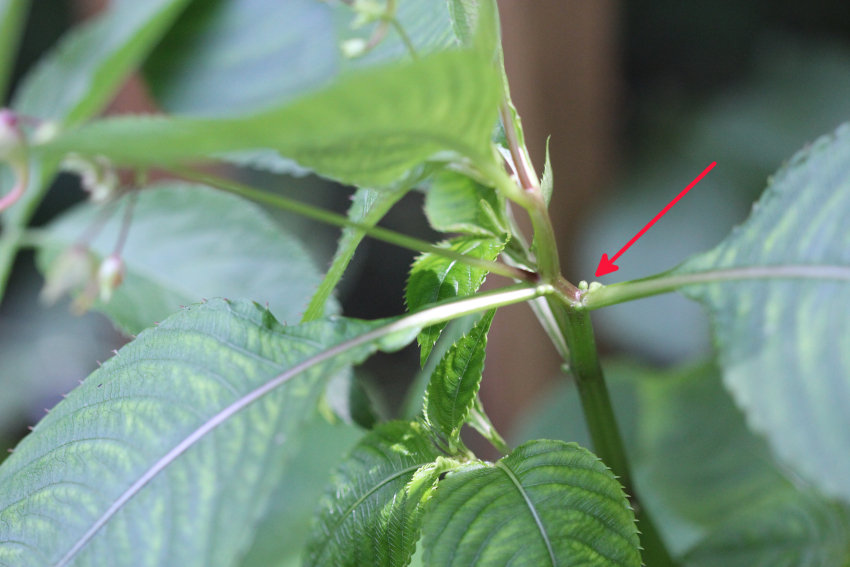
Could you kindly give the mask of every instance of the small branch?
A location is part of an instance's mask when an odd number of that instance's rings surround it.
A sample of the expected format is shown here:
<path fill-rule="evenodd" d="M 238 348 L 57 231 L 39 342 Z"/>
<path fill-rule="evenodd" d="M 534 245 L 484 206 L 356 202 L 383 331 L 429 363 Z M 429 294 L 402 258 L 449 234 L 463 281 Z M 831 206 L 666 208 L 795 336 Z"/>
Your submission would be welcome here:
<path fill-rule="evenodd" d="M 121 226 L 120 232 L 113 251 L 113 256 L 120 256 L 121 253 L 126 243 L 132 221 L 132 216 L 138 197 L 138 189 L 131 189 Z"/>
<path fill-rule="evenodd" d="M 394 17 L 391 21 L 393 26 L 399 35 L 402 41 L 407 48 L 413 60 L 418 60 L 418 55 L 414 46 L 410 38 L 399 21 Z"/>
<path fill-rule="evenodd" d="M 418 252 L 439 255 L 490 272 L 518 280 L 535 283 L 539 278 L 536 274 L 501 263 L 470 257 L 391 230 L 352 221 L 344 216 L 277 195 L 255 189 L 237 182 L 186 169 L 172 169 L 174 173 L 188 180 L 198 182 L 262 203 L 286 210 L 317 221 L 344 228 L 349 227 L 363 231 L 369 237 Z"/>
<path fill-rule="evenodd" d="M 834 265 L 819 266 L 815 265 L 787 265 L 783 266 L 756 266 L 716 270 L 686 274 L 667 273 L 644 279 L 609 285 L 584 293 L 581 303 L 589 309 L 594 309 L 655 295 L 672 292 L 684 286 L 742 280 L 767 279 L 807 279 L 841 281 L 850 282 L 850 267 Z"/>

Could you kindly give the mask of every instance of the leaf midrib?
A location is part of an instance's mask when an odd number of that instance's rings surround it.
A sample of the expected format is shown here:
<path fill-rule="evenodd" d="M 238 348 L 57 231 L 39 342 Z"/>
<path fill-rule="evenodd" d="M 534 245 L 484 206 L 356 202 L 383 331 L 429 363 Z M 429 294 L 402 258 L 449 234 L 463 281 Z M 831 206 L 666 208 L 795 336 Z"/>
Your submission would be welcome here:
<path fill-rule="evenodd" d="M 547 548 L 549 554 L 552 567 L 558 567 L 558 566 L 549 537 L 535 508 L 524 488 L 511 469 L 500 460 L 496 464 L 499 468 L 503 470 L 513 483 L 523 498 L 534 519 L 543 540 Z"/>

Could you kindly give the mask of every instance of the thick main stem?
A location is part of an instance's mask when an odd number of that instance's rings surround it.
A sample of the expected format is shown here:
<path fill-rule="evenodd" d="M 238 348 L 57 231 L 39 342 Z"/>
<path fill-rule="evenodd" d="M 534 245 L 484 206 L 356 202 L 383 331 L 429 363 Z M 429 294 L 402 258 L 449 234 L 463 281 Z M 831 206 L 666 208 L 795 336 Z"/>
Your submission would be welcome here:
<path fill-rule="evenodd" d="M 567 307 L 556 299 L 550 299 L 550 304 L 567 343 L 570 355 L 569 366 L 577 386 L 585 418 L 596 453 L 618 478 L 631 500 L 641 534 L 641 544 L 644 549 L 642 554 L 645 564 L 650 567 L 672 567 L 674 564 L 649 515 L 637 498 L 625 448 L 618 426 L 598 356 L 589 312 L 584 308 Z"/>

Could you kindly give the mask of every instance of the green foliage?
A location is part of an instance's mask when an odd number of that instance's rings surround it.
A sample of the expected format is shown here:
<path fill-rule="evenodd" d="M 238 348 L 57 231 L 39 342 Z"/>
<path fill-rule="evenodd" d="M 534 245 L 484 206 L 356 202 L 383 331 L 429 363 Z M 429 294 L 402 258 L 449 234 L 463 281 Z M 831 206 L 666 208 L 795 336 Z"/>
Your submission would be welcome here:
<path fill-rule="evenodd" d="M 328 488 L 307 548 L 304 566 L 332 565 L 345 566 L 365 565 L 384 566 L 404 566 L 408 564 L 418 538 L 422 506 L 442 470 L 430 465 L 440 454 L 416 423 L 394 421 L 380 425 L 362 440 L 336 471 L 333 483 Z"/>
<path fill-rule="evenodd" d="M 0 561 L 22 566 L 55 563 L 72 551 L 78 564 L 102 564 L 107 558 L 132 557 L 134 565 L 229 565 L 250 543 L 254 524 L 264 513 L 268 498 L 280 478 L 300 434 L 300 423 L 309 415 L 322 386 L 322 378 L 367 355 L 373 346 L 345 351 L 343 355 L 315 363 L 252 404 L 224 418 L 226 412 L 275 377 L 332 346 L 375 326 L 345 319 L 289 328 L 278 324 L 267 311 L 252 303 L 217 300 L 182 311 L 139 336 L 52 410 L 0 468 L 0 524 L 5 525 L 0 543 Z M 204 426 L 219 420 L 224 422 L 170 460 L 167 456 Z M 73 546 L 103 519 L 107 521 L 82 550 Z M 139 487 L 146 474 L 162 462 L 167 471 Z M 126 502 L 121 499 L 135 485 L 134 497 Z M 133 538 L 144 538 L 141 548 Z"/>
<path fill-rule="evenodd" d="M 94 308 L 105 313 L 127 334 L 137 334 L 187 305 L 215 297 L 249 297 L 268 306 L 281 321 L 296 321 L 319 281 L 319 274 L 299 241 L 267 216 L 258 206 L 233 196 L 201 186 L 172 182 L 140 190 L 132 216 L 132 226 L 121 255 L 127 266 L 126 279 L 109 303 L 98 302 Z M 61 250 L 74 244 L 102 212 L 102 208 L 85 203 L 67 213 L 50 225 L 40 256 L 40 264 L 45 271 Z M 111 254 L 118 240 L 127 199 L 91 243 L 92 250 L 101 258 Z"/>
<path fill-rule="evenodd" d="M 498 196 L 494 190 L 458 173 L 447 171 L 442 171 L 432 176 L 425 203 L 424 210 L 431 226 L 436 230 L 442 232 L 455 232 L 478 236 L 494 236 L 505 232 L 504 223 L 495 212 L 502 209 Z"/>
<path fill-rule="evenodd" d="M 423 525 L 425 552 L 425 565 L 446 567 L 472 565 L 595 565 L 640 566 L 641 562 L 634 517 L 627 499 L 615 477 L 595 456 L 575 444 L 542 440 L 526 443 L 497 463 L 475 463 L 463 466 L 448 475 L 436 489 Z"/>
<path fill-rule="evenodd" d="M 453 298 L 471 295 L 482 285 L 488 273 L 483 270 L 431 253 L 427 253 L 417 258 L 412 267 L 406 289 L 405 296 L 408 309 L 413 312 L 437 302 Z M 440 244 L 447 249 L 477 258 L 495 261 L 505 244 L 505 239 L 470 236 L 461 236 Z M 424 329 L 417 339 L 421 347 L 421 363 L 423 367 L 437 339 L 446 325 L 440 324 Z"/>
<path fill-rule="evenodd" d="M 342 55 L 339 43 L 357 37 L 368 37 L 374 30 L 374 25 L 358 29 L 350 28 L 356 13 L 342 2 L 318 2 L 314 0 L 291 0 L 283 3 L 272 0 L 257 2 L 230 0 L 225 2 L 195 1 L 147 60 L 145 72 L 157 101 L 170 112 L 206 116 L 230 116 L 254 112 L 285 103 L 323 87 L 340 76 L 366 67 L 409 58 L 410 53 L 397 33 L 389 33 L 375 49 L 364 56 L 351 60 Z M 423 55 L 449 46 L 454 38 L 450 28 L 447 8 L 443 3 L 426 0 L 407 0 L 399 3 L 396 18 L 409 37 L 418 54 Z"/>
<path fill-rule="evenodd" d="M 779 457 L 829 494 L 850 501 L 850 454 L 843 449 L 850 446 L 850 418 L 842 392 L 850 389 L 850 336 L 845 319 L 836 314 L 846 312 L 850 303 L 850 262 L 846 219 L 850 216 L 850 192 L 846 191 L 850 180 L 850 128 L 843 126 L 832 136 L 822 138 L 796 156 L 773 179 L 749 220 L 735 231 L 715 249 L 690 260 L 674 272 L 680 274 L 733 270 L 759 275 L 759 270 L 765 270 L 759 279 L 721 282 L 683 288 L 683 293 L 704 303 L 710 312 L 725 383 L 747 415 L 749 425 L 767 437 Z"/>
<path fill-rule="evenodd" d="M 340 80 L 333 86 L 289 104 L 245 117 L 220 119 L 143 117 L 106 119 L 70 132 L 41 147 L 47 152 L 60 154 L 72 150 L 91 155 L 105 155 L 120 164 L 141 166 L 178 163 L 231 151 L 270 148 L 323 175 L 348 183 L 367 186 L 385 186 L 397 180 L 407 171 L 441 151 L 452 151 L 475 160 L 490 160 L 489 140 L 500 90 L 497 76 L 482 54 L 474 51 L 440 53 L 413 63 L 367 70 Z"/>
<path fill-rule="evenodd" d="M 426 392 L 424 414 L 429 424 L 453 446 L 460 442 L 460 431 L 474 405 L 480 386 L 484 364 L 487 335 L 496 310 L 491 310 L 475 325 L 468 335 L 461 338 L 448 350 L 438 365 L 431 379 Z"/>
<path fill-rule="evenodd" d="M 51 57 L 44 60 L 27 78 L 14 99 L 14 107 L 20 112 L 43 119 L 54 120 L 67 127 L 74 126 L 96 114 L 109 100 L 131 71 L 140 64 L 189 2 L 185 0 L 152 0 L 144 2 L 121 0 L 99 18 L 72 31 L 62 41 Z"/>
<path fill-rule="evenodd" d="M 478 565 L 672 566 L 667 546 L 683 567 L 739 566 L 846 567 L 850 562 L 850 414 L 847 410 L 850 342 L 846 319 L 850 294 L 850 125 L 800 153 L 776 175 L 750 219 L 716 248 L 663 275 L 610 286 L 574 286 L 561 276 L 548 206 L 555 188 L 548 146 L 542 179 L 533 170 L 504 72 L 495 0 L 149 0 L 117 0 L 105 14 L 72 30 L 24 80 L 14 99 L 15 114 L 3 112 L 0 158 L 26 141 L 33 181 L 23 200 L 4 214 L 0 246 L 0 292 L 21 245 L 35 246 L 43 272 L 56 261 L 83 290 L 94 306 L 125 332 L 139 335 L 52 409 L 0 466 L 0 565 L 31 566 L 408 566 L 424 533 L 417 560 L 434 567 Z M 479 394 L 490 326 L 498 307 L 528 301 L 582 388 L 557 396 L 511 452 L 485 413 Z M 719 360 L 662 373 L 628 364 L 607 365 L 611 397 L 601 372 L 587 309 L 677 289 L 708 306 Z M 404 292 L 409 315 L 381 322 L 340 318 L 333 293 L 366 234 L 419 252 Z M 130 167 L 140 180 L 148 169 L 172 171 L 206 185 L 170 181 L 73 208 L 38 231 L 27 226 L 60 162 L 70 154 L 97 159 L 102 171 L 120 177 L 107 163 Z M 198 164 L 217 160 L 288 176 L 319 175 L 356 186 L 347 218 L 225 179 L 228 167 L 198 172 Z M 378 350 L 398 350 L 418 338 L 422 368 L 400 412 L 385 411 L 352 368 Z M 345 228 L 324 279 L 296 238 L 247 198 Z M 432 228 L 448 235 L 438 246 L 375 225 L 415 186 L 425 191 L 424 212 Z M 143 69 L 163 114 L 94 119 L 132 72 Z M 0 0 L 0 94 L 5 89 L 27 2 Z M 506 457 L 494 463 L 478 459 L 460 436 L 464 424 L 475 428 Z M 489 271 L 514 279 L 515 285 L 480 293 Z M 516 229 L 512 206 L 532 220 L 533 240 Z M 381 416 L 399 415 L 412 420 L 380 423 Z M 4 196 L 11 177 L 0 170 Z M 575 441 L 599 451 L 606 464 Z"/>
<path fill-rule="evenodd" d="M 685 565 L 715 566 L 728 565 L 842 565 L 849 557 L 850 532 L 847 528 L 848 508 L 835 505 L 806 486 L 796 486 L 772 457 L 765 441 L 748 430 L 743 416 L 721 384 L 720 372 L 715 365 L 706 363 L 662 373 L 627 362 L 606 363 L 606 373 L 633 463 L 638 471 L 637 488 L 658 521 L 671 548 L 684 558 Z M 570 386 L 551 396 L 520 432 L 523 437 L 557 436 L 589 442 L 576 389 Z"/>

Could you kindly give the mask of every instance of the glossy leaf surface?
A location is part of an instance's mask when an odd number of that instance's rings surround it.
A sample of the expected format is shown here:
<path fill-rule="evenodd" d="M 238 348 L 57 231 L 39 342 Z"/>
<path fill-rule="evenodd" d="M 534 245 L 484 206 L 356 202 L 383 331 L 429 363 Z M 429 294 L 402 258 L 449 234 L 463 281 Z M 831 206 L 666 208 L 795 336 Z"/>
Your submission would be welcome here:
<path fill-rule="evenodd" d="M 483 270 L 434 254 L 426 253 L 417 258 L 412 267 L 405 294 L 406 301 L 409 311 L 414 312 L 432 303 L 456 297 L 471 295 L 482 285 L 488 273 Z M 440 244 L 450 250 L 474 257 L 495 261 L 505 244 L 503 239 L 462 236 Z M 424 365 L 437 339 L 446 325 L 440 324 L 424 329 L 417 339 L 421 347 L 421 364 Z"/>
<path fill-rule="evenodd" d="M 496 310 L 491 310 L 473 327 L 469 334 L 460 338 L 446 353 L 438 365 L 432 377 L 426 392 L 425 415 L 428 422 L 444 437 L 452 443 L 458 443 L 461 428 L 474 405 L 480 386 L 486 353 L 487 335 Z"/>
<path fill-rule="evenodd" d="M 133 213 L 131 226 L 122 256 L 127 267 L 126 279 L 108 304 L 97 303 L 95 307 L 106 314 L 127 334 L 136 334 L 187 305 L 216 297 L 244 297 L 267 305 L 281 321 L 297 322 L 320 278 L 318 271 L 297 238 L 271 220 L 260 207 L 243 199 L 199 185 L 171 182 L 141 190 Z M 45 268 L 58 251 L 76 242 L 101 213 L 99 207 L 85 204 L 67 213 L 50 225 L 46 248 L 39 263 Z M 117 210 L 91 245 L 98 256 L 105 257 L 113 252 L 124 215 L 124 205 Z M 337 309 L 332 301 L 331 310 Z"/>
<path fill-rule="evenodd" d="M 379 567 L 404 567 L 409 561 L 419 535 L 419 525 L 424 502 L 439 474 L 433 466 L 420 470 L 436 460 L 439 454 L 423 429 L 416 423 L 393 421 L 378 426 L 361 441 L 336 471 L 333 482 L 328 488 L 306 552 L 305 566 L 335 565 L 340 567 L 369 565 Z"/>
<path fill-rule="evenodd" d="M 682 274 L 738 269 L 757 278 L 686 287 L 681 291 L 705 304 L 711 317 L 725 383 L 745 413 L 750 426 L 767 437 L 778 456 L 829 494 L 850 501 L 850 411 L 850 306 L 850 127 L 843 126 L 833 135 L 822 138 L 793 158 L 774 178 L 749 219 L 715 249 L 687 261 L 673 273 Z M 757 273 L 759 268 L 769 269 L 763 277 Z"/>
<path fill-rule="evenodd" d="M 614 476 L 593 454 L 573 443 L 540 440 L 528 442 L 497 463 L 474 463 L 462 466 L 440 482 L 428 506 L 423 527 L 426 566 L 457 567 L 474 564 L 483 567 L 509 564 L 519 566 L 641 566 L 636 524 L 626 497 Z"/>
<path fill-rule="evenodd" d="M 301 421 L 312 413 L 324 379 L 346 365 L 360 361 L 377 348 L 375 342 L 366 342 L 300 366 L 268 392 L 259 388 L 336 344 L 374 328 L 376 324 L 344 319 L 285 327 L 254 303 L 216 300 L 184 310 L 141 334 L 51 411 L 0 467 L 0 562 L 22 567 L 60 564 L 63 557 L 77 566 L 229 565 L 248 548 L 255 524 L 265 511 L 270 494 L 285 472 L 287 457 L 296 446 Z M 158 469 L 147 485 L 142 481 Z"/>

